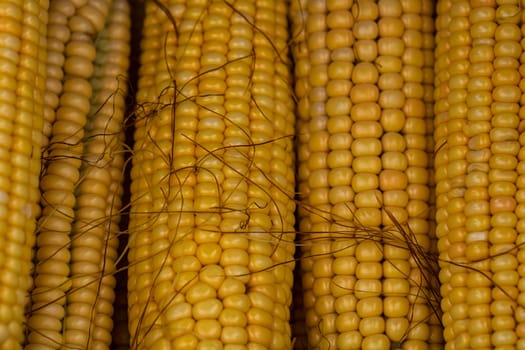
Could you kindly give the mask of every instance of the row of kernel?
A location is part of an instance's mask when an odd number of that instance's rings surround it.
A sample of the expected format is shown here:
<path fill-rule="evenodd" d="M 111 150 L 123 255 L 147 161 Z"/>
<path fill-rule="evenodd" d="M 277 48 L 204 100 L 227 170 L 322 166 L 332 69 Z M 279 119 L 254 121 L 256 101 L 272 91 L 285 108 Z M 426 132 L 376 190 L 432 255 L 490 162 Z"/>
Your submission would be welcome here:
<path fill-rule="evenodd" d="M 498 24 L 494 31 L 493 69 L 491 77 L 492 92 L 490 142 L 491 155 L 488 161 L 489 165 L 488 179 L 489 183 L 488 190 L 490 214 L 490 227 L 488 232 L 490 269 L 493 285 L 491 307 L 491 347 L 495 349 L 507 349 L 514 348 L 517 342 L 515 313 L 519 292 L 518 285 L 519 281 L 518 262 L 514 248 L 518 235 L 516 228 L 518 219 L 516 213 L 516 188 L 518 157 L 520 147 L 518 127 L 520 122 L 519 113 L 522 96 L 520 87 L 521 75 L 519 71 L 520 59 L 523 51 L 521 44 L 523 34 L 519 25 L 521 18 L 516 15 L 522 11 L 522 1 L 497 1 L 495 19 Z"/>
<path fill-rule="evenodd" d="M 357 334 L 359 318 L 356 312 L 355 303 L 345 304 L 342 300 L 355 301 L 353 289 L 356 281 L 355 274 L 355 241 L 347 235 L 348 225 L 351 219 L 354 195 L 351 185 L 353 176 L 351 146 L 352 141 L 350 112 L 351 108 L 352 73 L 355 61 L 354 48 L 356 34 L 353 30 L 355 23 L 355 2 L 328 2 L 326 17 L 326 83 L 316 102 L 316 111 L 322 111 L 324 119 L 317 116 L 312 120 L 327 133 L 324 146 L 327 153 L 325 169 L 310 176 L 311 186 L 320 182 L 327 192 L 327 217 L 318 224 L 321 232 L 332 232 L 332 244 L 328 241 L 322 246 L 317 246 L 310 252 L 319 258 L 313 267 L 313 291 L 317 298 L 313 304 L 318 316 L 318 326 L 325 341 L 318 342 L 321 348 L 332 348 L 359 347 L 361 336 Z"/>
<path fill-rule="evenodd" d="M 435 82 L 434 131 L 435 155 L 434 164 L 435 170 L 434 174 L 436 186 L 435 190 L 436 202 L 436 235 L 438 239 L 438 245 L 440 261 L 440 274 L 442 305 L 444 313 L 448 312 L 449 295 L 451 288 L 451 265 L 444 263 L 449 260 L 449 250 L 450 244 L 448 234 L 448 221 L 449 215 L 447 209 L 451 184 L 448 174 L 449 148 L 447 141 L 449 134 L 449 112 L 450 104 L 448 96 L 452 89 L 450 86 L 452 74 L 448 69 L 453 60 L 451 43 L 452 31 L 450 27 L 453 17 L 452 8 L 454 4 L 450 1 L 441 1 L 437 3 L 436 40 Z M 443 315 L 445 331 L 445 340 L 454 336 L 446 335 L 447 329 L 451 328 L 452 319 L 447 320 Z"/>
<path fill-rule="evenodd" d="M 307 166 L 306 171 L 299 173 L 299 178 L 305 178 L 305 188 L 309 189 L 303 192 L 304 200 L 301 205 L 329 212 L 330 208 L 326 194 L 328 188 L 324 181 L 315 174 L 324 171 L 327 167 L 327 159 L 328 151 L 326 142 L 327 134 L 325 130 L 327 119 L 325 115 L 326 91 L 326 86 L 328 79 L 328 71 L 327 67 L 329 52 L 326 46 L 328 27 L 325 19 L 328 13 L 328 4 L 319 2 L 315 3 L 310 1 L 304 5 L 307 12 L 304 24 L 305 40 L 308 53 L 309 68 L 307 96 L 305 100 L 309 108 L 305 112 L 304 121 L 306 132 L 300 136 L 305 141 L 299 146 L 305 149 L 304 154 L 308 154 L 308 158 L 304 162 Z M 302 239 L 301 260 L 302 282 L 305 313 L 305 325 L 307 336 L 308 347 L 318 347 L 323 338 L 319 325 L 322 316 L 333 313 L 329 302 L 324 309 L 320 310 L 318 301 L 325 297 L 329 292 L 325 285 L 314 284 L 316 272 L 322 266 L 320 261 L 324 256 L 314 256 L 315 250 L 324 248 L 327 244 L 323 242 L 316 242 L 316 239 L 326 231 L 324 220 L 314 213 L 308 211 L 302 219 L 301 229 L 305 231 Z M 334 334 L 332 330 L 328 332 Z"/>
<path fill-rule="evenodd" d="M 437 284 L 437 278 L 432 271 L 430 259 L 420 257 L 427 256 L 433 250 L 429 223 L 430 211 L 428 203 L 431 185 L 429 172 L 430 160 L 427 151 L 432 144 L 432 128 L 428 124 L 429 115 L 433 115 L 429 105 L 433 100 L 432 95 L 433 87 L 433 59 L 428 54 L 433 51 L 433 6 L 429 0 L 417 4 L 409 1 L 401 1 L 403 12 L 401 19 L 405 27 L 403 38 L 406 47 L 402 57 L 403 66 L 401 74 L 405 82 L 403 88 L 407 99 L 403 108 L 406 119 L 402 132 L 406 141 L 407 171 L 407 189 L 408 201 L 406 209 L 408 217 L 407 227 L 413 235 L 411 244 L 416 250 L 407 259 L 411 267 L 409 276 L 410 288 L 406 298 L 409 304 L 408 316 L 410 324 L 407 330 L 405 344 L 416 347 L 424 347 L 428 345 L 440 347 L 442 342 L 442 331 L 436 310 L 438 306 L 431 289 Z"/>
<path fill-rule="evenodd" d="M 403 82 L 400 74 L 400 52 L 405 48 L 401 36 L 405 29 L 399 18 L 401 14 L 401 4 L 397 1 L 381 1 L 377 3 L 371 1 L 357 3 L 354 8 L 356 15 L 354 30 L 356 41 L 354 45 L 357 62 L 352 73 L 351 109 L 352 127 L 351 134 L 353 139 L 351 143 L 353 176 L 352 188 L 355 192 L 355 221 L 367 229 L 378 229 L 391 223 L 389 212 L 398 220 L 406 222 L 402 217 L 404 212 L 397 210 L 398 203 L 392 190 L 390 179 L 397 183 L 396 163 L 405 155 L 397 153 L 399 144 L 394 134 L 389 134 L 389 125 L 385 125 L 385 121 L 401 116 L 400 105 L 404 103 L 404 94 L 401 89 Z M 355 278 L 353 289 L 356 300 L 355 312 L 359 320 L 358 329 L 362 337 L 360 341 L 361 347 L 367 347 L 369 343 L 377 343 L 378 348 L 390 347 L 390 342 L 395 340 L 397 335 L 393 329 L 402 325 L 391 317 L 396 316 L 391 308 L 393 300 L 388 287 L 395 280 L 388 270 L 383 270 L 383 260 L 390 251 L 390 246 L 366 238 L 357 242 L 355 253 L 356 265 L 354 270 Z M 398 165 L 403 166 L 402 158 Z"/>
<path fill-rule="evenodd" d="M 1 202 L 2 246 L 1 250 L 2 260 L 2 296 L 0 300 L 1 315 L 0 348 L 20 349 L 23 344 L 26 300 L 27 291 L 32 287 L 32 247 L 34 243 L 35 215 L 39 214 L 38 203 L 38 182 L 42 136 L 42 97 L 44 93 L 44 87 L 42 83 L 41 64 L 46 61 L 46 48 L 40 44 L 45 41 L 47 19 L 45 6 L 37 1 L 22 2 L 22 1 L 3 4 L 2 19 L 3 25 L 0 31 L 2 38 L 2 52 L 0 59 L 2 66 L 1 130 L 2 144 Z"/>
<path fill-rule="evenodd" d="M 218 218 L 212 213 L 210 229 L 196 230 L 197 225 L 202 225 L 203 219 L 199 212 L 207 212 L 210 205 L 218 207 L 218 186 L 216 176 L 220 176 L 222 165 L 216 162 L 210 172 L 200 168 L 199 161 L 206 160 L 204 155 L 207 149 L 214 149 L 217 143 L 216 138 L 222 139 L 221 133 L 202 124 L 202 118 L 207 116 L 202 107 L 207 101 L 200 101 L 199 91 L 213 88 L 214 82 L 207 78 L 206 70 L 210 69 L 210 54 L 213 62 L 214 45 L 218 40 L 211 40 L 210 49 L 206 50 L 205 27 L 209 25 L 201 20 L 208 12 L 203 1 L 186 2 L 184 12 L 179 16 L 178 37 L 172 36 L 172 50 L 167 52 L 173 55 L 165 64 L 167 69 L 155 77 L 163 82 L 161 86 L 174 87 L 173 106 L 168 105 L 163 123 L 167 127 L 164 146 L 173 156 L 173 163 L 165 159 L 166 172 L 162 175 L 169 197 L 163 199 L 168 213 L 175 213 L 175 215 L 167 215 L 167 225 L 159 220 L 158 233 L 166 238 L 165 254 L 152 255 L 153 261 L 158 263 L 161 273 L 154 284 L 157 304 L 155 314 L 161 313 L 162 323 L 157 336 L 146 332 L 149 341 L 144 343 L 144 347 L 151 347 L 147 344 L 169 344 L 175 348 L 195 348 L 203 334 L 207 320 L 212 315 L 218 317 L 221 308 L 204 300 L 213 299 L 210 283 L 205 279 L 201 281 L 200 274 L 206 258 L 218 256 L 215 248 L 211 254 L 205 249 L 210 236 L 217 242 Z M 209 332 L 216 332 L 217 327 L 213 327 Z M 171 29 L 163 28 L 170 35 Z M 224 98 L 220 91 L 218 99 Z M 219 24 L 224 28 L 224 23 L 219 20 Z M 174 83 L 169 82 L 169 78 L 174 78 Z M 213 104 L 211 111 L 216 108 Z M 201 299 L 204 303 L 198 304 Z M 204 97 L 210 92 L 206 91 Z"/>
<path fill-rule="evenodd" d="M 420 83 L 414 73 L 418 68 L 416 64 L 418 52 L 415 41 L 407 40 L 413 33 L 419 34 L 420 28 L 412 28 L 408 5 L 400 1 L 380 2 L 378 26 L 379 31 L 377 64 L 379 72 L 378 85 L 380 89 L 381 125 L 384 132 L 381 137 L 382 147 L 382 170 L 379 176 L 379 187 L 382 192 L 383 217 L 382 222 L 385 231 L 383 242 L 383 277 L 382 284 L 383 316 L 385 320 L 385 332 L 392 344 L 398 343 L 409 336 L 410 318 L 410 303 L 408 298 L 409 284 L 407 278 L 411 275 L 408 268 L 410 255 L 403 233 L 396 230 L 407 230 L 410 220 L 408 209 L 410 200 L 408 190 L 410 169 L 409 158 L 411 144 L 406 142 L 419 133 L 413 126 L 417 124 L 407 122 L 417 97 L 412 94 L 414 85 Z M 391 266 L 399 266 L 400 270 L 394 270 Z"/>
<path fill-rule="evenodd" d="M 519 112 L 520 122 L 518 128 L 520 134 L 519 139 L 520 149 L 518 155 L 518 163 L 516 169 L 518 175 L 516 181 L 517 188 L 515 197 L 516 203 L 516 207 L 515 211 L 517 218 L 516 228 L 518 232 L 515 244 L 519 247 L 516 254 L 519 265 L 517 269 L 519 276 L 518 286 L 519 294 L 517 299 L 518 303 L 515 313 L 516 327 L 515 327 L 518 338 L 516 345 L 519 348 L 523 347 L 525 342 L 525 271 L 524 267 L 525 259 L 525 246 L 523 245 L 525 237 L 524 233 L 525 215 L 525 190 L 525 146 L 525 138 L 524 127 L 525 109 L 522 96 L 521 105 Z M 521 91 L 521 95 L 525 97 L 525 78 L 523 74 L 525 67 L 525 41 L 522 40 L 520 43 L 522 47 L 522 53 L 520 57 L 520 63 L 519 70 L 521 77 L 519 86 Z M 525 31 L 524 11 L 521 11 L 521 31 Z"/>
<path fill-rule="evenodd" d="M 448 258 L 461 263 L 465 261 L 465 212 L 466 202 L 464 197 L 468 147 L 465 129 L 467 122 L 467 96 L 469 89 L 469 54 L 471 54 L 471 35 L 469 29 L 469 17 L 470 5 L 468 1 L 461 1 L 453 4 L 451 9 L 452 17 L 450 25 L 451 33 L 450 39 L 451 75 L 449 83 L 450 91 L 448 96 L 449 106 L 448 135 L 447 139 L 448 153 L 447 175 L 450 182 L 449 200 L 446 206 L 447 213 L 448 239 L 450 245 L 448 249 Z M 460 266 L 450 266 L 450 288 L 442 301 L 443 311 L 444 335 L 446 342 L 445 346 L 451 348 L 461 348 L 463 343 L 468 342 L 467 323 L 468 317 L 465 312 L 467 303 L 466 294 L 466 279 L 467 271 Z"/>
<path fill-rule="evenodd" d="M 492 100 L 490 83 L 487 87 L 478 82 L 490 81 L 490 76 L 493 70 L 492 62 L 493 58 L 494 32 L 483 28 L 494 28 L 495 12 L 494 7 L 481 5 L 474 6 L 469 16 L 471 25 L 472 49 L 470 55 L 471 64 L 468 71 L 470 82 L 467 103 L 468 112 L 467 116 L 468 122 L 465 132 L 469 139 L 467 157 L 469 162 L 468 171 L 465 183 L 466 188 L 465 197 L 467 205 L 465 214 L 467 219 L 465 223 L 466 235 L 466 256 L 469 261 L 481 261 L 473 266 L 490 277 L 490 272 L 486 265 L 488 256 L 486 256 L 488 245 L 487 241 L 489 228 L 486 224 L 489 213 L 488 208 L 488 175 L 490 151 L 490 145 L 487 141 L 489 137 L 491 112 L 490 107 Z M 468 344 L 475 346 L 490 346 L 487 342 L 490 330 L 475 326 L 483 323 L 486 319 L 487 299 L 468 297 L 472 295 L 487 295 L 487 281 L 480 277 L 480 271 L 467 271 L 466 286 L 471 291 L 467 292 L 468 304 L 465 316 L 469 318 L 472 331 Z M 473 292 L 481 289 L 484 293 Z"/>

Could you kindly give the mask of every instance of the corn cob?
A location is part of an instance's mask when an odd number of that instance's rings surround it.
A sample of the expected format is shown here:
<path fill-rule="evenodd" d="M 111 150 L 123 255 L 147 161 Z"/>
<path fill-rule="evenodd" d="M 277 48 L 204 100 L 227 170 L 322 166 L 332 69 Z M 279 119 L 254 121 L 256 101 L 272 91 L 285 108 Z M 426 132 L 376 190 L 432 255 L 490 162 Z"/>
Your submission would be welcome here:
<path fill-rule="evenodd" d="M 147 1 L 141 73 L 137 98 L 140 106 L 137 117 L 132 172 L 128 289 L 129 293 L 131 349 L 165 348 L 188 349 L 243 348 L 291 349 L 289 311 L 293 273 L 294 178 L 292 145 L 293 119 L 287 49 L 286 1 L 212 1 L 194 0 L 181 3 Z M 160 54 L 153 48 L 161 46 Z"/>
<path fill-rule="evenodd" d="M 37 233 L 37 261 L 35 271 L 35 287 L 31 293 L 32 303 L 28 321 L 29 331 L 25 349 L 56 349 L 64 347 L 73 348 L 109 349 L 111 341 L 113 290 L 115 281 L 113 276 L 116 254 L 123 163 L 122 126 L 129 54 L 129 9 L 126 1 L 116 0 L 112 2 L 92 2 L 80 5 L 69 18 L 70 34 L 65 42 L 63 69 L 64 73 L 63 88 L 56 111 L 49 145 L 41 183 L 43 210 Z M 59 29 L 51 24 L 50 37 L 59 36 L 60 30 L 69 32 L 68 27 Z"/>
<path fill-rule="evenodd" d="M 441 347 L 440 331 L 437 318 L 432 318 L 437 300 L 431 292 L 431 271 L 427 263 L 417 258 L 430 253 L 431 237 L 429 233 L 429 144 L 432 92 L 432 59 L 428 57 L 433 45 L 431 24 L 433 11 L 432 2 L 380 1 L 360 1 L 294 2 L 292 19 L 299 41 L 294 51 L 296 62 L 296 93 L 298 97 L 298 186 L 301 199 L 300 217 L 302 282 L 304 293 L 305 318 L 309 349 L 350 348 L 373 349 Z"/>
<path fill-rule="evenodd" d="M 0 349 L 20 349 L 23 343 L 24 327 L 24 309 L 28 301 L 27 292 L 31 286 L 32 248 L 35 240 L 34 233 L 39 207 L 38 179 L 40 168 L 40 152 L 42 144 L 42 114 L 44 90 L 46 53 L 45 48 L 48 4 L 44 1 L 13 1 L 0 4 L 0 38 L 1 52 L 0 56 L 1 76 L 0 90 L 1 96 L 1 137 L 2 161 L 0 178 L 2 185 L 0 190 L 1 236 L 2 247 L 0 251 L 1 284 L 0 309 Z"/>
<path fill-rule="evenodd" d="M 519 69 L 523 50 L 521 46 L 522 34 L 520 26 L 522 4 L 517 1 L 486 1 L 438 2 L 437 32 L 442 44 L 436 56 L 436 83 L 436 126 L 435 131 L 436 149 L 436 221 L 441 270 L 440 275 L 444 332 L 447 349 L 479 348 L 484 349 L 514 349 L 518 344 L 518 332 L 519 272 L 516 246 L 519 242 L 518 198 L 520 137 L 519 133 L 521 92 L 520 87 L 521 73 Z"/>

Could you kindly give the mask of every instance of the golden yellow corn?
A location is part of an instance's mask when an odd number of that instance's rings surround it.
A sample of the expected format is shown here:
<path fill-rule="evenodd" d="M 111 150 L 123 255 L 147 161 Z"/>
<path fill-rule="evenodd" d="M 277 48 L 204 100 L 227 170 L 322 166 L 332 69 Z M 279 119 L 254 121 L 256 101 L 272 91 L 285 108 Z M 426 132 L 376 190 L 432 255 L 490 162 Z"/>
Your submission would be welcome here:
<path fill-rule="evenodd" d="M 293 149 L 294 119 L 288 56 L 287 5 L 285 1 L 252 1 L 192 0 L 184 2 L 147 1 L 139 83 L 137 119 L 132 169 L 128 288 L 129 292 L 131 349 L 197 349 L 240 348 L 291 349 L 290 312 L 294 246 L 294 162 Z"/>
<path fill-rule="evenodd" d="M 35 241 L 34 232 L 39 211 L 38 202 L 39 198 L 38 183 L 40 167 L 40 152 L 42 145 L 42 115 L 44 92 L 46 52 L 45 42 L 48 4 L 44 1 L 14 1 L 0 3 L 0 107 L 1 111 L 0 122 L 1 155 L 0 160 L 0 206 L 1 240 L 0 257 L 0 349 L 21 349 L 23 343 L 25 316 L 25 307 L 28 301 L 27 294 L 32 285 L 31 273 L 32 265 L 32 247 Z"/>
<path fill-rule="evenodd" d="M 115 280 L 113 276 L 117 252 L 124 158 L 122 129 L 129 57 L 129 5 L 123 0 L 82 3 L 69 18 L 68 27 L 59 29 L 50 25 L 49 37 L 58 36 L 60 31 L 71 32 L 65 44 L 63 69 L 65 73 L 62 83 L 63 88 L 56 111 L 41 183 L 43 208 L 37 232 L 36 263 L 28 324 L 27 349 L 89 348 L 94 349 L 109 349 L 111 342 L 112 318 Z"/>
<path fill-rule="evenodd" d="M 525 109 L 525 15 L 523 0 L 326 0 L 229 0 L 146 0 L 141 50 L 134 134 L 129 232 L 129 342 L 121 337 L 112 345 L 135 349 L 381 349 L 525 349 L 525 235 Z M 114 292 L 124 164 L 124 110 L 130 50 L 130 5 L 127 0 L 0 1 L 0 154 L 0 218 L 3 222 L 0 256 L 0 349 L 108 349 L 112 342 Z M 293 58 L 295 105 L 292 99 L 289 49 Z M 294 271 L 295 243 L 300 245 L 300 269 Z M 299 223 L 295 227 L 295 183 L 297 178 Z M 298 292 L 291 311 L 293 281 Z"/>
<path fill-rule="evenodd" d="M 437 1 L 436 99 L 435 142 L 436 218 L 441 270 L 440 275 L 445 345 L 445 349 L 514 349 L 523 347 L 523 331 L 519 324 L 524 320 L 519 298 L 521 273 L 518 245 L 521 229 L 519 205 L 521 196 L 519 188 L 521 140 L 520 135 L 522 92 L 521 82 L 523 74 L 520 68 L 523 53 L 521 20 L 523 3 L 519 1 L 473 0 L 469 1 Z"/>
<path fill-rule="evenodd" d="M 413 349 L 440 348 L 442 341 L 438 318 L 433 316 L 438 306 L 437 297 L 431 293 L 433 287 L 431 264 L 419 258 L 430 253 L 432 240 L 430 229 L 430 166 L 433 75 L 432 67 L 433 33 L 433 5 L 431 1 L 418 2 L 398 0 L 362 1 L 295 1 L 290 7 L 296 41 L 294 50 L 296 81 L 295 89 L 298 100 L 298 186 L 301 203 L 299 210 L 301 239 L 301 268 L 306 331 L 302 332 L 307 338 L 308 348 L 323 349 L 347 348 L 384 349 L 399 346 Z"/>

